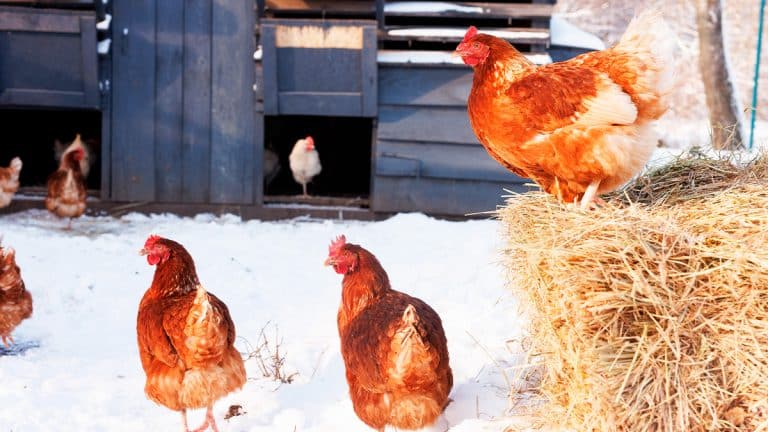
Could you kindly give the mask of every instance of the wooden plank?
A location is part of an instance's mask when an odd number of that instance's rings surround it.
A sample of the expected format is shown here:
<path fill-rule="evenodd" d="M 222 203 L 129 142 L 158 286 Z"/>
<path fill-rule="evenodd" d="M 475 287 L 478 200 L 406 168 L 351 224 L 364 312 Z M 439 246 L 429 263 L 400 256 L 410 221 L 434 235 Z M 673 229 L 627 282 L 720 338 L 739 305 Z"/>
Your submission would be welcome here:
<path fill-rule="evenodd" d="M 455 145 L 446 143 L 416 143 L 385 141 L 378 141 L 377 146 L 377 162 L 376 175 L 403 177 L 422 177 L 467 180 L 473 180 L 504 183 L 515 182 L 520 182 L 524 180 L 505 169 L 489 156 L 482 146 Z"/>
<path fill-rule="evenodd" d="M 96 26 L 95 15 L 80 16 L 79 22 L 81 38 L 81 55 L 82 59 L 81 63 L 82 71 L 83 99 L 83 105 L 95 109 L 99 108 L 100 97 L 98 89 L 98 78 L 97 53 L 95 49 L 97 43 L 96 38 Z"/>
<path fill-rule="evenodd" d="M 101 170 L 100 198 L 103 200 L 111 199 L 111 161 L 112 137 L 111 133 L 112 129 L 112 90 L 111 86 L 113 82 L 111 56 L 100 56 L 99 60 L 99 72 L 102 79 L 101 104 L 101 134 L 100 151 L 97 169 Z"/>
<path fill-rule="evenodd" d="M 503 195 L 507 195 L 506 189 L 522 193 L 530 189 L 521 183 L 500 183 L 443 179 L 387 177 L 376 176 L 375 181 L 375 193 L 372 197 L 371 208 L 376 212 L 410 212 L 417 211 L 435 215 L 464 216 L 473 213 L 493 211 L 498 206 L 504 203 Z"/>
<path fill-rule="evenodd" d="M 273 13 L 277 11 L 284 12 L 300 12 L 303 14 L 314 13 L 323 13 L 363 15 L 369 14 L 373 16 L 375 13 L 375 4 L 373 1 L 337 0 L 266 0 L 266 10 Z"/>
<path fill-rule="evenodd" d="M 316 196 L 288 195 L 268 195 L 264 197 L 264 204 L 285 203 L 296 203 L 320 206 L 334 206 L 357 207 L 368 207 L 370 201 L 366 198 L 356 197 L 338 197 Z"/>
<path fill-rule="evenodd" d="M 112 156 L 112 188 L 111 195 L 114 199 L 126 201 L 146 201 L 155 199 L 154 137 L 155 77 L 155 2 L 151 0 L 117 0 L 113 3 L 115 47 L 113 51 L 113 79 Z"/>
<path fill-rule="evenodd" d="M 474 145 L 480 146 L 471 128 L 466 110 L 462 108 L 442 107 L 431 107 L 423 108 L 411 107 L 379 106 L 378 140 L 397 140 L 415 142 L 441 142 Z"/>
<path fill-rule="evenodd" d="M 463 38 L 467 30 L 466 27 L 413 27 L 394 26 L 388 27 L 383 37 L 385 40 L 420 41 L 454 43 L 459 43 Z M 481 28 L 479 32 L 493 35 L 506 40 L 512 43 L 527 44 L 548 44 L 550 37 L 549 28 Z"/>
<path fill-rule="evenodd" d="M 180 202 L 182 198 L 182 140 L 183 118 L 182 114 L 183 92 L 182 84 L 184 45 L 184 2 L 180 0 L 165 0 L 156 2 L 157 16 L 156 89 L 157 93 L 156 104 L 155 154 L 156 162 L 156 200 L 163 202 Z"/>
<path fill-rule="evenodd" d="M 0 8 L 0 31 L 17 31 L 24 32 L 33 31 L 39 33 L 63 33 L 78 34 L 81 30 L 77 14 L 71 13 L 67 14 L 55 13 L 49 13 L 38 9 L 20 8 L 9 8 Z"/>
<path fill-rule="evenodd" d="M 263 106 L 259 107 L 257 103 L 253 113 L 254 129 L 254 149 L 253 200 L 254 204 L 261 204 L 264 193 L 264 178 L 263 174 L 264 170 L 263 166 L 265 142 L 264 127 L 264 121 Z"/>
<path fill-rule="evenodd" d="M 48 106 L 53 107 L 70 107 L 95 108 L 91 104 L 85 105 L 85 100 L 84 93 L 80 91 L 46 90 L 47 89 L 27 89 L 9 88 L 0 90 L 0 104 L 5 105 L 36 106 L 44 107 Z"/>
<path fill-rule="evenodd" d="M 255 63 L 255 70 L 254 87 L 253 89 L 254 93 L 254 97 L 257 102 L 263 102 L 264 96 L 264 89 L 263 66 L 261 61 Z"/>
<path fill-rule="evenodd" d="M 400 50 L 380 49 L 377 54 L 378 65 L 389 66 L 437 67 L 441 68 L 450 67 L 456 69 L 469 70 L 459 57 L 454 57 L 452 51 L 432 50 Z M 524 52 L 521 53 L 535 64 L 539 65 L 552 63 L 552 59 L 548 53 L 544 52 Z"/>
<path fill-rule="evenodd" d="M 185 0 L 184 29 L 183 120 L 182 170 L 183 175 L 182 190 L 182 201 L 187 202 L 205 202 L 209 200 L 211 116 L 211 34 L 212 0 Z"/>
<path fill-rule="evenodd" d="M 212 97 L 210 177 L 210 203 L 253 203 L 254 176 L 261 177 L 261 171 L 253 161 L 261 159 L 261 152 L 254 143 L 254 96 L 253 92 L 254 74 L 252 55 L 255 49 L 253 4 L 247 0 L 213 0 L 212 47 Z"/>
<path fill-rule="evenodd" d="M 361 103 L 361 115 L 367 117 L 374 117 L 377 115 L 378 101 L 378 75 L 377 52 L 377 32 L 375 26 L 365 26 L 363 32 L 364 47 L 360 57 L 360 88 L 362 100 Z"/>
<path fill-rule="evenodd" d="M 349 116 L 359 116 L 361 113 L 362 96 L 358 93 L 324 92 L 279 92 L 279 99 L 280 115 Z"/>
<path fill-rule="evenodd" d="M 451 67 L 382 67 L 379 72 L 379 103 L 383 105 L 431 105 L 457 107 L 465 108 L 472 83 L 473 76 L 471 68 L 458 69 Z"/>
<path fill-rule="evenodd" d="M 280 112 L 279 108 L 278 87 L 278 53 L 276 45 L 276 31 L 277 25 L 273 23 L 266 23 L 262 22 L 261 27 L 262 64 L 263 72 L 263 85 L 262 83 L 264 112 L 267 115 L 276 115 Z"/>
<path fill-rule="evenodd" d="M 299 48 L 277 48 L 278 76 L 278 88 L 280 92 L 360 92 L 362 71 L 361 62 L 362 50 L 329 48 L 325 49 Z M 373 58 L 373 65 L 377 64 Z"/>
<path fill-rule="evenodd" d="M 395 1 L 386 3 L 384 10 L 385 17 L 434 17 L 457 18 L 490 19 L 517 19 L 551 17 L 553 10 L 553 6 L 548 4 L 502 3 L 476 2 L 456 2 L 454 8 L 446 8 L 446 10 L 438 11 L 433 7 L 426 7 L 420 10 L 412 2 L 402 1 Z"/>
<path fill-rule="evenodd" d="M 62 8 L 68 7 L 77 8 L 94 7 L 95 0 L 66 0 L 64 3 L 60 0 L 2 0 L 3 3 L 25 5 L 33 5 L 40 8 L 41 6 Z"/>

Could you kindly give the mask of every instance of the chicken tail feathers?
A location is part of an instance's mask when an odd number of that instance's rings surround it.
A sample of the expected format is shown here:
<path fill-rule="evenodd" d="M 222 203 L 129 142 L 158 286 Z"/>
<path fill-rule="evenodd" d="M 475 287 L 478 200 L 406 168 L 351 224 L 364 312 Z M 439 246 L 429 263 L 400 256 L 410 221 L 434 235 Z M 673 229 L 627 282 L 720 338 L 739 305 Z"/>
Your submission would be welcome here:
<path fill-rule="evenodd" d="M 398 328 L 392 341 L 392 350 L 397 353 L 395 361 L 395 376 L 404 377 L 409 374 L 410 369 L 418 369 L 422 368 L 421 361 L 429 361 L 429 356 L 425 355 L 430 349 L 428 341 L 426 329 L 414 305 L 410 304 L 404 309 Z"/>
<path fill-rule="evenodd" d="M 23 165 L 22 160 L 18 157 L 14 157 L 11 161 L 9 166 L 11 170 L 11 171 L 17 179 L 18 177 Z"/>
<path fill-rule="evenodd" d="M 194 361 L 202 363 L 220 358 L 224 353 L 227 347 L 227 333 L 221 327 L 224 320 L 222 314 L 212 305 L 209 295 L 202 285 L 198 285 L 193 303 L 187 316 L 184 331 L 186 337 L 185 344 L 191 353 Z"/>
<path fill-rule="evenodd" d="M 616 50 L 632 53 L 650 53 L 654 63 L 650 65 L 648 79 L 655 85 L 651 86 L 660 94 L 665 95 L 672 91 L 674 84 L 675 60 L 679 45 L 677 37 L 663 17 L 661 11 L 657 9 L 649 9 L 639 14 L 631 21 L 623 35 L 615 47 Z"/>

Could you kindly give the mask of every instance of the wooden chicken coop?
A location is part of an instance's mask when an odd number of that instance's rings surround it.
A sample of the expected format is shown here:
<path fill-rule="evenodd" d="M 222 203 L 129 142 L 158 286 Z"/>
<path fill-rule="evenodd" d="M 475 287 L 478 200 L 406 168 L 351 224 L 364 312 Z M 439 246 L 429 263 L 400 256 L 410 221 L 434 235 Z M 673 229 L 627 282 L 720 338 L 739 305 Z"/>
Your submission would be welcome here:
<path fill-rule="evenodd" d="M 71 140 L 75 133 L 96 136 L 97 167 L 89 178 L 90 208 L 117 214 L 124 211 L 235 212 L 247 218 L 280 218 L 309 214 L 325 217 L 371 218 L 396 212 L 417 211 L 444 216 L 458 216 L 495 209 L 506 189 L 523 190 L 526 180 L 516 177 L 491 160 L 472 133 L 465 109 L 472 77 L 471 70 L 450 54 L 470 24 L 507 39 L 537 63 L 549 63 L 549 21 L 554 0 L 487 1 L 483 2 L 351 0 L 198 0 L 0 1 L 0 115 L 10 127 L 10 141 L 0 144 L 0 166 L 18 153 L 24 160 L 21 196 L 6 211 L 42 206 L 42 184 L 55 165 L 50 150 L 54 139 Z M 310 196 L 304 198 L 288 167 L 288 155 L 296 140 L 312 134 L 324 170 L 309 185 Z"/>

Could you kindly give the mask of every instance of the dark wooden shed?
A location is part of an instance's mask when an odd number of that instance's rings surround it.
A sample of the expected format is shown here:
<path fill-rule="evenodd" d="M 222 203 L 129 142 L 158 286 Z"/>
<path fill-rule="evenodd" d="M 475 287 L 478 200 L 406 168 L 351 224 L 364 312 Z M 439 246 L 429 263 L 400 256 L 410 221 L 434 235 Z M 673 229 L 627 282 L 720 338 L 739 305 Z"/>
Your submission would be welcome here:
<path fill-rule="evenodd" d="M 0 117 L 13 120 L 10 143 L 0 145 L 0 165 L 17 153 L 25 159 L 21 196 L 7 211 L 41 205 L 43 175 L 56 166 L 49 154 L 53 138 L 70 139 L 78 132 L 97 137 L 98 167 L 89 182 L 93 198 L 90 207 L 112 211 L 236 212 L 246 217 L 275 218 L 304 214 L 363 218 L 403 211 L 420 211 L 437 215 L 458 216 L 495 209 L 505 188 L 523 190 L 525 181 L 507 172 L 488 157 L 471 132 L 465 108 L 472 72 L 449 55 L 470 23 L 506 38 L 539 63 L 548 62 L 549 24 L 553 0 L 479 2 L 266 0 L 98 0 L 0 1 Z M 286 158 L 295 140 L 308 134 L 314 135 L 324 170 L 310 185 L 311 198 L 304 198 L 291 178 Z M 276 156 L 282 170 L 265 174 L 265 151 Z"/>

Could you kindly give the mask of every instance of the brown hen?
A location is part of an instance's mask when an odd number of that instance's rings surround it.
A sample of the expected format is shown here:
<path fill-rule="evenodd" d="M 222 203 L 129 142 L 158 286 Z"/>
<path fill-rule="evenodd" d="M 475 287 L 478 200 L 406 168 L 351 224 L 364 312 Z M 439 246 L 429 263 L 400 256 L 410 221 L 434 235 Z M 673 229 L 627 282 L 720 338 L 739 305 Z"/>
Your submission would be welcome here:
<path fill-rule="evenodd" d="M 0 245 L 0 336 L 4 345 L 9 348 L 9 342 L 14 343 L 11 333 L 23 320 L 30 317 L 33 310 L 31 294 L 25 289 L 25 285 L 21 277 L 21 272 L 19 267 L 15 261 L 15 251 L 11 248 L 5 248 Z"/>
<path fill-rule="evenodd" d="M 58 169 L 50 175 L 47 181 L 47 195 L 45 201 L 46 208 L 52 213 L 59 217 L 69 217 L 68 229 L 71 227 L 72 218 L 81 216 L 84 212 L 86 208 L 86 188 L 80 165 L 80 160 L 84 157 L 85 153 L 82 148 L 78 148 L 65 154 Z"/>
<path fill-rule="evenodd" d="M 205 291 L 199 281 L 192 258 L 183 246 L 174 241 L 153 235 L 148 238 L 140 254 L 147 256 L 148 264 L 157 266 L 151 286 L 141 300 L 137 320 L 138 345 L 142 366 L 146 374 L 145 392 L 148 398 L 173 410 L 181 412 L 185 432 L 188 431 L 186 409 L 207 408 L 205 423 L 194 431 L 204 431 L 210 426 L 213 431 L 218 431 L 212 410 L 215 401 L 242 387 L 247 379 L 242 358 L 233 345 L 235 338 L 235 327 L 226 305 L 214 295 Z"/>
<path fill-rule="evenodd" d="M 0 208 L 8 206 L 11 202 L 20 185 L 19 180 L 20 172 L 22 168 L 22 162 L 20 158 L 16 157 L 11 160 L 11 161 L 8 167 L 0 167 Z"/>
<path fill-rule="evenodd" d="M 580 199 L 582 208 L 589 206 L 597 195 L 615 190 L 641 171 L 658 144 L 651 123 L 666 111 L 672 86 L 675 37 L 658 12 L 649 11 L 634 19 L 619 42 L 609 49 L 584 54 L 567 61 L 537 67 L 506 41 L 490 35 L 478 33 L 472 26 L 456 50 L 466 64 L 474 68 L 473 84 L 468 101 L 468 114 L 475 134 L 491 157 L 515 174 L 535 180 L 543 190 L 570 204 Z"/>
<path fill-rule="evenodd" d="M 433 424 L 446 407 L 453 382 L 446 339 L 439 315 L 425 302 L 391 288 L 387 274 L 373 254 L 358 245 L 347 244 L 343 235 L 330 245 L 326 266 L 331 264 L 336 272 L 343 275 L 341 304 L 338 312 L 337 321 L 341 342 L 341 350 L 346 369 L 346 377 L 354 410 L 360 419 L 372 428 L 382 431 L 388 425 L 401 429 L 417 429 Z"/>

